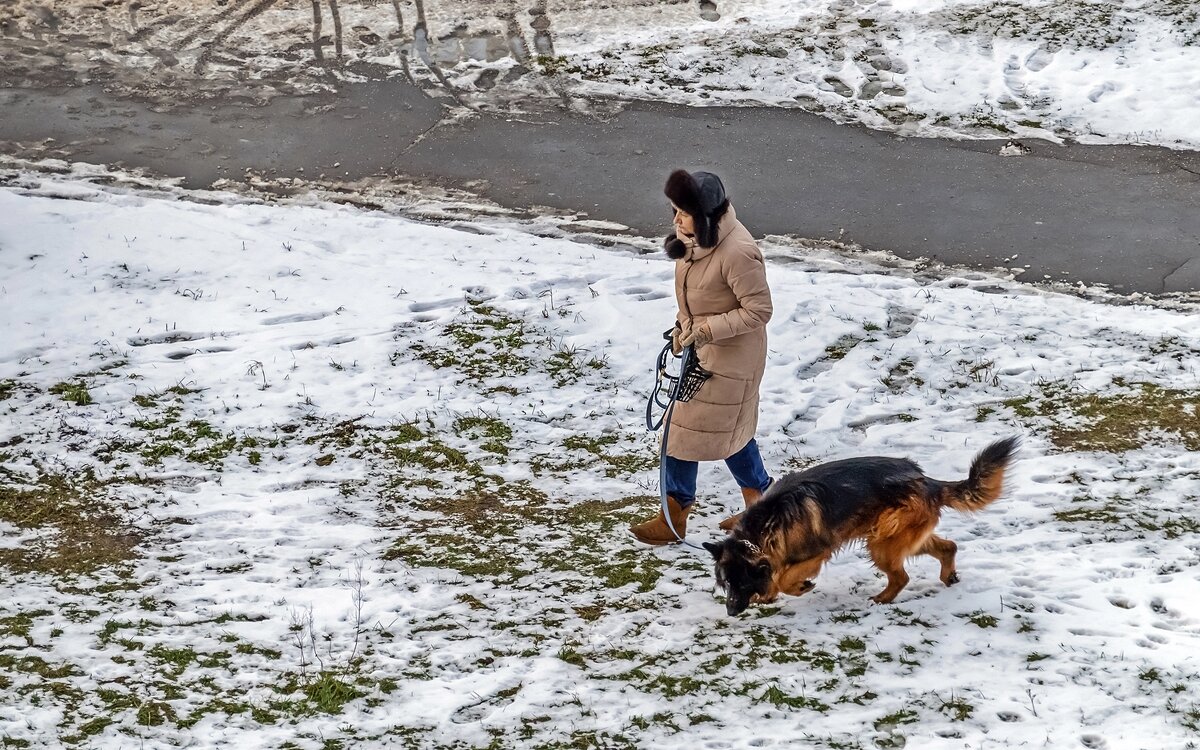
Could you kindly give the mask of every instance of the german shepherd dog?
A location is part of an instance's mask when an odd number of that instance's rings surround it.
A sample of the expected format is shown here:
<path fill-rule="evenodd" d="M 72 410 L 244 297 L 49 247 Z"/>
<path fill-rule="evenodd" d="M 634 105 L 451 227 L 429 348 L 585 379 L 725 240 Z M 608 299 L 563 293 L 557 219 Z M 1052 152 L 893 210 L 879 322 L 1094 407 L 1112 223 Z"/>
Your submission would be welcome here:
<path fill-rule="evenodd" d="M 941 563 L 940 579 L 947 587 L 958 582 L 955 564 L 957 544 L 933 534 L 944 506 L 969 513 L 981 510 L 1001 496 L 1004 473 L 1019 447 L 1019 438 L 1012 437 L 994 442 L 975 457 L 966 480 L 949 482 L 928 478 L 917 464 L 907 459 L 863 457 L 825 463 L 780 478 L 743 515 L 726 540 L 702 545 L 714 556 L 717 583 L 725 591 L 727 614 L 734 617 L 753 603 L 773 602 L 780 593 L 799 596 L 815 588 L 812 580 L 834 553 L 854 540 L 863 540 L 874 565 L 888 576 L 887 587 L 871 599 L 878 603 L 891 603 L 910 581 L 903 564 L 908 557 L 927 553 Z"/>

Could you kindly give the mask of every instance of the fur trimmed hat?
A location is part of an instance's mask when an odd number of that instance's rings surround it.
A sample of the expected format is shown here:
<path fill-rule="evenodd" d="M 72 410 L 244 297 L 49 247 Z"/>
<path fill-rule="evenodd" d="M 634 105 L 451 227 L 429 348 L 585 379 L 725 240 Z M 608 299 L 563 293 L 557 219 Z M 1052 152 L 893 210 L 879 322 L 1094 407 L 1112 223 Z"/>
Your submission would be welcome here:
<path fill-rule="evenodd" d="M 707 248 L 714 247 L 718 240 L 717 225 L 728 209 L 729 204 L 722 181 L 716 174 L 701 171 L 690 173 L 681 169 L 671 173 L 664 189 L 664 193 L 674 205 L 691 216 L 694 222 L 696 239 L 699 246 Z"/>

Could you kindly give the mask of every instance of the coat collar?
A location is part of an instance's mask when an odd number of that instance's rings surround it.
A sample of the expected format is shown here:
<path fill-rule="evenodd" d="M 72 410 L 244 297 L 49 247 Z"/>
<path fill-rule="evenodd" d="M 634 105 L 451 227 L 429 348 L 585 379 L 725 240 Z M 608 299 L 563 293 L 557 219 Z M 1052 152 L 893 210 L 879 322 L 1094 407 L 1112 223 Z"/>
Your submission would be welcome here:
<path fill-rule="evenodd" d="M 687 262 L 694 262 L 709 256 L 717 250 L 738 224 L 734 207 L 730 204 L 718 224 L 718 243 L 713 247 L 705 248 L 695 245 L 693 241 L 689 246 L 688 253 L 681 259 Z"/>

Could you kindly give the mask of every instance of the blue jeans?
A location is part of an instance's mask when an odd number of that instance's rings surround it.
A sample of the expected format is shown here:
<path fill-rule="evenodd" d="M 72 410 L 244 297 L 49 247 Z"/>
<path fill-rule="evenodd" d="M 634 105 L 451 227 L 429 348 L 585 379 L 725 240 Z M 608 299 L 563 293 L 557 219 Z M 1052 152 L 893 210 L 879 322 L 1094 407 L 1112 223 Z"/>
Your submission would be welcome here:
<path fill-rule="evenodd" d="M 755 440 L 751 439 L 743 448 L 733 455 L 725 459 L 726 464 L 738 485 L 743 488 L 765 491 L 772 481 L 765 469 Z M 666 467 L 666 492 L 678 502 L 681 507 L 686 507 L 695 502 L 698 467 L 698 462 L 676 459 L 668 455 L 665 459 Z"/>

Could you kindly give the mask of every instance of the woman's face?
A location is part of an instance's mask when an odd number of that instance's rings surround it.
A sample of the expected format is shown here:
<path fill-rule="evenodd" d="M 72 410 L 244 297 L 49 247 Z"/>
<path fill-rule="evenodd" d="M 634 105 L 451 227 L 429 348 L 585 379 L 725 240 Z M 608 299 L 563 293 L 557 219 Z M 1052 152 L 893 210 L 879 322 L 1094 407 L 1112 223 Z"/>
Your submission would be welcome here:
<path fill-rule="evenodd" d="M 695 231 L 693 217 L 672 204 L 674 211 L 674 225 L 680 233 L 688 237 L 694 237 Z"/>

